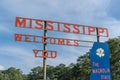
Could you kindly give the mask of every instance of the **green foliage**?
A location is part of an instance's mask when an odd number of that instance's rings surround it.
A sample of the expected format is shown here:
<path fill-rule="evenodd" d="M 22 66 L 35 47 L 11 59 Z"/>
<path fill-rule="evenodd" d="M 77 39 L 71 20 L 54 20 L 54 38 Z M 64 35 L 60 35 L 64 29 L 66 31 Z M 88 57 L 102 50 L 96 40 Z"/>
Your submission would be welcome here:
<path fill-rule="evenodd" d="M 0 71 L 0 80 L 3 80 L 4 78 L 4 76 L 3 71 Z"/>
<path fill-rule="evenodd" d="M 56 73 L 58 80 L 69 80 L 69 75 L 68 77 L 69 72 L 69 68 L 64 65 L 66 64 L 58 64 L 60 65 L 56 66 L 55 71 L 56 69 Z"/>
<path fill-rule="evenodd" d="M 37 67 L 36 67 L 32 69 L 31 70 L 30 74 L 28 74 L 28 80 L 34 80 L 41 79 L 43 76 L 43 68 L 39 66 Z"/>
<path fill-rule="evenodd" d="M 112 39 L 109 39 L 107 42 L 109 45 L 111 55 L 110 56 L 111 64 L 111 68 L 112 76 L 113 80 L 120 80 L 120 38 L 116 38 Z"/>
<path fill-rule="evenodd" d="M 21 71 L 18 69 L 16 69 L 13 67 L 9 68 L 8 70 L 0 71 L 0 80 L 23 80 L 23 76 Z"/>
<path fill-rule="evenodd" d="M 80 70 L 79 75 L 80 79 L 85 80 L 89 80 L 90 73 L 91 71 L 91 67 L 90 62 L 89 53 L 88 53 L 84 55 L 79 57 L 77 60 L 78 68 L 79 66 L 79 72 Z M 83 74 L 84 74 L 84 75 L 83 76 Z"/>
<path fill-rule="evenodd" d="M 55 67 L 53 66 L 47 65 L 47 77 L 51 79 L 54 79 L 56 76 L 54 72 L 55 72 Z"/>

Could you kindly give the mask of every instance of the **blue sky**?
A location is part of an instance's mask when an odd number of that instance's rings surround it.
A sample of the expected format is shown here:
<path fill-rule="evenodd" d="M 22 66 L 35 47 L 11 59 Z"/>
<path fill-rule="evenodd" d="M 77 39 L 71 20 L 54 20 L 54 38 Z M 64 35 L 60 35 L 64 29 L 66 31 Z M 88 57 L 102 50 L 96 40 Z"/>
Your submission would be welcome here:
<path fill-rule="evenodd" d="M 34 58 L 34 56 L 32 50 L 35 49 L 43 49 L 42 44 L 27 43 L 23 42 L 18 42 L 14 41 L 14 33 L 21 33 L 26 34 L 24 33 L 38 35 L 43 35 L 43 33 L 39 31 L 26 29 L 16 28 L 15 27 L 15 18 L 16 16 L 39 19 L 56 21 L 74 23 L 88 25 L 92 25 L 100 27 L 104 27 L 109 29 L 109 38 L 103 38 L 99 39 L 103 42 L 109 39 L 110 38 L 114 38 L 115 37 L 120 36 L 120 10 L 119 0 L 71 0 L 49 0 L 51 1 L 45 0 L 1 0 L 0 3 L 0 45 L 1 43 L 0 50 L 0 69 L 6 69 L 12 66 L 18 68 L 20 68 L 24 73 L 28 73 L 32 68 L 39 65 L 42 66 L 42 58 Z M 89 48 L 85 48 L 71 47 L 64 46 L 48 45 L 47 49 L 54 50 L 58 51 L 58 55 L 56 59 L 47 59 L 47 64 L 56 66 L 57 65 L 61 63 L 68 65 L 71 63 L 75 63 L 78 56 L 82 55 L 89 51 Z M 70 34 L 66 34 L 64 35 L 60 33 L 51 33 L 47 35 L 50 36 L 56 36 L 68 38 L 79 39 L 85 40 L 87 39 L 95 41 L 95 37 L 86 36 Z"/>

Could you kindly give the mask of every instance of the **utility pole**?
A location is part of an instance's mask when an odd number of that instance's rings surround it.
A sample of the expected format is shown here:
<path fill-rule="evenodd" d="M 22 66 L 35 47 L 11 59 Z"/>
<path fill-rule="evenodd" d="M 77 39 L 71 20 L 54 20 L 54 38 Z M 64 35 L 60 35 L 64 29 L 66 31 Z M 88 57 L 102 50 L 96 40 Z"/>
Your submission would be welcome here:
<path fill-rule="evenodd" d="M 45 50 L 47 50 L 47 46 L 46 42 L 47 38 L 47 33 L 46 26 L 47 28 L 46 23 L 46 21 L 44 21 L 44 43 L 45 41 L 44 46 L 44 57 L 46 54 Z M 46 58 L 43 58 L 43 74 L 44 80 L 46 80 Z"/>
<path fill-rule="evenodd" d="M 100 36 L 98 34 L 98 28 L 96 28 L 97 38 L 97 42 L 100 42 Z"/>

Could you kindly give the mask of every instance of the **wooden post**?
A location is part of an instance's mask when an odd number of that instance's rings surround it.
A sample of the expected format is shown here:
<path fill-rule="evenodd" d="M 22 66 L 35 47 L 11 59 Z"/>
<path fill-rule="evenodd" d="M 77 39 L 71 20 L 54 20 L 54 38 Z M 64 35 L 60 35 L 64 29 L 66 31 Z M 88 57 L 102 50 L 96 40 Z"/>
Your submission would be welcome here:
<path fill-rule="evenodd" d="M 43 76 L 44 78 L 42 79 L 46 80 L 46 58 L 43 58 Z M 44 35 L 45 39 L 44 37 L 44 42 L 46 42 L 47 38 L 46 39 L 47 35 L 47 33 L 46 26 L 47 28 L 46 24 L 46 20 L 44 23 Z M 47 50 L 47 44 L 44 44 L 44 50 Z M 46 52 L 44 52 L 44 55 L 46 55 Z"/>
<path fill-rule="evenodd" d="M 97 42 L 100 42 L 100 36 L 98 34 L 98 28 L 96 28 L 97 38 Z"/>

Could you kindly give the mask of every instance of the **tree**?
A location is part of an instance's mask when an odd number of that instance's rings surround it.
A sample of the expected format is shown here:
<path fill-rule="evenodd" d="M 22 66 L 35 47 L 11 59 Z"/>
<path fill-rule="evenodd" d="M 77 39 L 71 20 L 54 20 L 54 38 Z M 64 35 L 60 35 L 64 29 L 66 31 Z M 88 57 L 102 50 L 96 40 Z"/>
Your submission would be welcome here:
<path fill-rule="evenodd" d="M 110 61 L 111 65 L 111 69 L 112 75 L 113 80 L 119 80 L 120 78 L 120 38 L 112 38 L 114 39 L 110 39 L 106 42 L 109 44 L 110 52 L 110 57 L 111 63 Z"/>
<path fill-rule="evenodd" d="M 78 70 L 79 68 L 78 72 L 79 70 L 78 74 L 79 73 L 78 77 L 82 80 L 89 80 L 89 78 L 91 70 L 90 60 L 89 56 L 89 52 L 88 52 L 82 56 L 79 56 L 77 60 L 77 66 L 79 67 Z"/>
<path fill-rule="evenodd" d="M 80 70 L 80 66 L 77 62 L 77 64 L 75 64 L 71 70 L 72 79 L 74 80 L 78 80 L 79 75 L 80 77 L 81 68 Z"/>
<path fill-rule="evenodd" d="M 33 80 L 42 79 L 43 77 L 43 68 L 39 66 L 37 67 L 36 67 L 32 69 L 31 70 L 30 74 L 28 74 L 28 80 Z"/>
<path fill-rule="evenodd" d="M 28 80 L 28 75 L 26 74 L 21 75 L 23 76 L 23 80 Z"/>
<path fill-rule="evenodd" d="M 6 70 L 0 71 L 0 80 L 23 80 L 23 78 L 22 71 L 19 69 L 13 68 L 15 67 L 11 67 Z"/>
<path fill-rule="evenodd" d="M 58 80 L 70 80 L 69 75 L 69 67 L 66 67 L 65 64 L 59 64 L 59 65 L 55 67 L 55 75 L 56 75 Z"/>
<path fill-rule="evenodd" d="M 4 80 L 4 76 L 3 71 L 0 71 L 0 80 Z"/>
<path fill-rule="evenodd" d="M 15 67 L 10 67 L 9 69 L 5 71 L 5 75 L 6 73 L 9 77 L 9 80 L 23 80 L 22 71 L 19 69 L 13 68 Z"/>
<path fill-rule="evenodd" d="M 52 80 L 55 78 L 55 70 L 54 66 L 47 65 L 47 78 L 50 78 Z"/>

